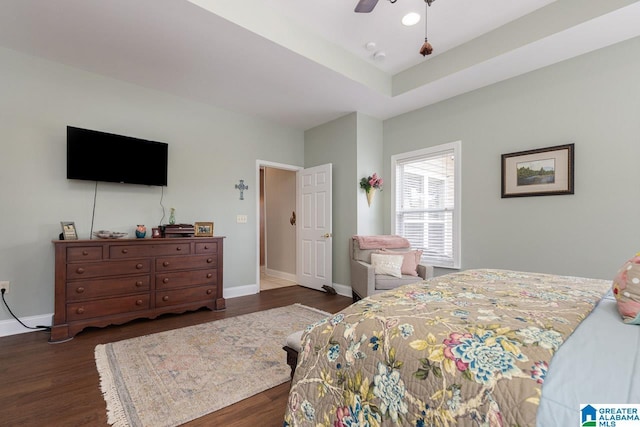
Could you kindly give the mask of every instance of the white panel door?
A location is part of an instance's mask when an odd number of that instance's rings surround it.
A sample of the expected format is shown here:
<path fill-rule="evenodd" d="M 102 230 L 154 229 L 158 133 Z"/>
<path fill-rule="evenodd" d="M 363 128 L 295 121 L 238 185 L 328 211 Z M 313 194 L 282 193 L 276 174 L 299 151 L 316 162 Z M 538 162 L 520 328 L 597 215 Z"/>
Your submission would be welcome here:
<path fill-rule="evenodd" d="M 299 284 L 314 289 L 321 290 L 323 285 L 333 286 L 332 277 L 332 164 L 327 164 L 298 171 L 297 190 L 298 211 L 297 258 L 297 279 Z"/>

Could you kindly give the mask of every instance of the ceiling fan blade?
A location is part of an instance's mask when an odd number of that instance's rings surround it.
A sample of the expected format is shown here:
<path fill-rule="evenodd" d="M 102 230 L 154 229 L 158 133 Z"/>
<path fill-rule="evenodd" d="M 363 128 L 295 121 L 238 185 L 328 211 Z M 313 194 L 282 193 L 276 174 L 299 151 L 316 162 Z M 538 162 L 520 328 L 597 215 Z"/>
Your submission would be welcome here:
<path fill-rule="evenodd" d="M 360 13 L 368 13 L 372 11 L 375 7 L 378 1 L 379 0 L 359 0 L 358 4 L 356 5 L 355 12 Z"/>

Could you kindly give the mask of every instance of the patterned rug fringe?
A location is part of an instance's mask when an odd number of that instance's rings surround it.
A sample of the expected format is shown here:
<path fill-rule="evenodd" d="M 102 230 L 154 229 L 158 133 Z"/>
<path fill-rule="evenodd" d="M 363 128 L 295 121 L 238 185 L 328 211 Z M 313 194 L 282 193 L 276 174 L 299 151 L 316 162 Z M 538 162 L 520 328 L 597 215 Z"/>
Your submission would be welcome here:
<path fill-rule="evenodd" d="M 112 372 L 109 366 L 109 361 L 106 352 L 106 345 L 97 345 L 94 352 L 97 369 L 100 374 L 100 386 L 102 394 L 106 402 L 107 410 L 107 422 L 114 427 L 129 427 L 124 409 L 119 397 Z"/>

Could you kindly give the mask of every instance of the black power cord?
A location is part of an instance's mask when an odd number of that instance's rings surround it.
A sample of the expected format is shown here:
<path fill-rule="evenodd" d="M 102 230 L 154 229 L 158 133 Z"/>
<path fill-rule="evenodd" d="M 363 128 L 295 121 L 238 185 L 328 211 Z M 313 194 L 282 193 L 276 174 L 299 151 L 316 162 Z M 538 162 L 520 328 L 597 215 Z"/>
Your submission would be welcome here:
<path fill-rule="evenodd" d="M 165 208 L 163 204 L 164 190 L 164 186 L 161 187 L 161 192 L 160 205 L 162 208 L 162 217 L 159 223 L 159 225 L 162 225 L 165 217 Z"/>
<path fill-rule="evenodd" d="M 93 236 L 93 229 L 94 225 L 95 213 L 97 194 L 98 182 L 97 180 L 95 184 L 94 194 L 93 207 L 91 223 L 91 227 L 89 237 L 90 241 L 91 240 Z"/>
<path fill-rule="evenodd" d="M 7 303 L 4 296 L 6 291 L 3 287 L 0 291 L 3 303 L 11 315 L 24 327 L 28 329 L 37 330 L 51 331 L 51 327 L 47 326 L 40 326 L 32 327 L 28 326 L 25 324 L 12 312 Z"/>

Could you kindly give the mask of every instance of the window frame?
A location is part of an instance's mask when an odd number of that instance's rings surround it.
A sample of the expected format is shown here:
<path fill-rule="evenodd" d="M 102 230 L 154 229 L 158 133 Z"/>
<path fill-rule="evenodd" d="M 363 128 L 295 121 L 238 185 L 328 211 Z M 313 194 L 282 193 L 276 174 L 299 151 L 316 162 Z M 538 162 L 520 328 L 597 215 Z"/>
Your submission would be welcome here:
<path fill-rule="evenodd" d="M 441 153 L 453 151 L 454 159 L 454 203 L 452 223 L 452 236 L 451 240 L 452 248 L 452 264 L 439 263 L 428 259 L 423 255 L 423 261 L 438 268 L 461 269 L 461 190 L 462 186 L 461 179 L 461 141 L 455 141 L 434 146 L 408 152 L 396 154 L 391 156 L 391 201 L 390 199 L 391 214 L 390 221 L 392 234 L 399 234 L 396 230 L 396 208 L 397 204 L 396 197 L 396 178 L 398 163 L 407 161 L 413 158 L 417 159 L 421 157 L 434 157 Z"/>

